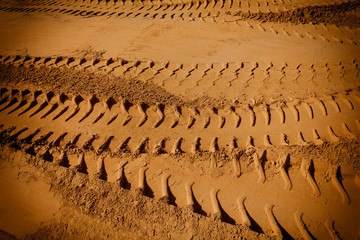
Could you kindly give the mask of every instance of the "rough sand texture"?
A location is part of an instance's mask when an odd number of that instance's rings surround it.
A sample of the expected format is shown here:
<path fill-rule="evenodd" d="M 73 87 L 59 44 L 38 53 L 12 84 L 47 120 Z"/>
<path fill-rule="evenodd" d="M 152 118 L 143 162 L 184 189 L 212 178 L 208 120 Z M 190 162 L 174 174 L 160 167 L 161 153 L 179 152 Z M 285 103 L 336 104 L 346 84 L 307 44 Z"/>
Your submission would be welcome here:
<path fill-rule="evenodd" d="M 359 2 L 343 0 L 229 1 L 68 1 L 64 0 L 22 1 L 9 0 L 0 3 L 0 168 L 0 239 L 356 239 L 360 237 L 360 126 L 359 59 L 360 47 Z"/>

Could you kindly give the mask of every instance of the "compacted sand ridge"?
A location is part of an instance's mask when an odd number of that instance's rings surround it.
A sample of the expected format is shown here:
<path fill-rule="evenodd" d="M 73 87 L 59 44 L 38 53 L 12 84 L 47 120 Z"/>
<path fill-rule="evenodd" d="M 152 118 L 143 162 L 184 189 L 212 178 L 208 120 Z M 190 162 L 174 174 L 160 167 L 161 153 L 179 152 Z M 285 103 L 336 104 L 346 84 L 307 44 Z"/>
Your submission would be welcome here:
<path fill-rule="evenodd" d="M 360 2 L 355 0 L 246 0 L 204 0 L 111 1 L 93 0 L 9 0 L 0 2 L 0 239 L 360 239 L 360 66 Z"/>

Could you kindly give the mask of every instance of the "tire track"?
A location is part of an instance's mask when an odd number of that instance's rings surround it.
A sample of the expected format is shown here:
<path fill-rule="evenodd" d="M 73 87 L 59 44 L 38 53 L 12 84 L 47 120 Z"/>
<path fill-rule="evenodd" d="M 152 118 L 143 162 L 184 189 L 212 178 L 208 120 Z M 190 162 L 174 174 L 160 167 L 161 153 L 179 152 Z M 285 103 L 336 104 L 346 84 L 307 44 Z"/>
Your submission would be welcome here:
<path fill-rule="evenodd" d="M 259 82 L 263 85 L 273 84 L 280 85 L 284 83 L 291 83 L 297 86 L 303 86 L 303 84 L 317 85 L 325 79 L 330 83 L 336 83 L 340 80 L 349 83 L 355 83 L 359 74 L 359 66 L 356 60 L 350 63 L 344 62 L 340 62 L 337 64 L 311 64 L 307 65 L 282 63 L 278 64 L 273 63 L 253 62 L 198 64 L 189 65 L 189 64 L 169 62 L 165 63 L 157 62 L 150 60 L 129 61 L 119 58 L 113 58 L 105 59 L 97 58 L 93 59 L 85 58 L 63 57 L 39 57 L 21 56 L 17 55 L 15 56 L 0 56 L 0 63 L 11 64 L 15 66 L 59 68 L 94 71 L 100 71 L 127 78 L 136 78 L 145 82 L 151 81 L 164 88 L 168 91 L 177 94 L 187 94 L 198 91 L 206 91 L 213 94 L 224 93 L 231 98 L 235 98 L 237 93 L 232 89 L 247 89 L 251 88 L 253 82 Z"/>
<path fill-rule="evenodd" d="M 350 199 L 356 195 L 351 186 L 356 184 L 355 171 L 345 170 L 347 180 L 345 186 L 341 182 L 341 169 L 337 166 L 319 161 L 302 161 L 298 158 L 288 154 L 284 157 L 275 157 L 280 162 L 286 161 L 286 173 L 286 181 L 284 177 L 284 162 L 280 167 L 267 165 L 274 160 L 274 156 L 258 149 L 252 154 L 242 156 L 239 162 L 242 166 L 242 176 L 227 175 L 225 179 L 210 179 L 205 176 L 212 171 L 199 175 L 197 168 L 192 167 L 188 168 L 189 162 L 180 162 L 173 158 L 157 156 L 153 157 L 151 161 L 145 161 L 140 157 L 113 156 L 105 152 L 99 153 L 82 150 L 76 147 L 65 148 L 53 146 L 46 134 L 34 139 L 34 133 L 28 137 L 21 136 L 26 130 L 2 126 L 1 139 L 11 147 L 19 150 L 24 149 L 28 154 L 39 157 L 47 164 L 66 168 L 72 171 L 105 181 L 111 182 L 122 188 L 137 192 L 142 195 L 162 201 L 175 206 L 185 208 L 196 213 L 220 220 L 232 224 L 240 224 L 260 233 L 282 238 L 313 237 L 326 236 L 318 234 L 326 233 L 328 237 L 337 236 L 357 234 L 344 229 L 342 220 L 334 217 L 334 210 L 342 206 L 346 212 L 344 203 L 348 204 L 353 211 L 352 216 L 360 213 L 352 207 Z M 266 193 L 271 186 L 277 186 L 284 179 L 287 187 L 274 198 L 269 195 L 263 194 L 261 200 L 258 199 L 258 193 Z M 317 213 L 312 213 L 312 207 L 325 212 L 328 217 L 325 227 L 319 219 L 324 219 Z M 299 196 L 303 200 L 308 202 L 307 207 L 290 204 L 282 204 L 286 202 L 290 203 Z M 258 163 L 262 166 L 263 176 L 272 176 L 261 181 L 256 181 L 259 170 Z M 334 200 L 329 201 L 324 195 L 332 194 L 336 195 L 338 191 L 338 201 Z M 232 168 L 232 162 L 222 163 L 221 168 Z M 289 213 L 294 213 L 294 219 L 285 221 Z M 322 175 L 326 174 L 328 167 L 329 179 L 321 179 Z M 315 195 L 306 190 L 307 181 Z M 185 172 L 171 171 L 178 168 L 180 164 Z M 307 226 L 305 216 L 311 218 L 311 225 Z M 314 201 L 314 197 L 326 200 L 326 205 L 321 201 Z M 248 166 L 246 159 L 253 159 L 258 158 Z M 245 187 L 246 191 L 235 191 L 240 187 Z M 335 222 L 339 227 L 339 232 L 334 230 Z M 254 211 L 262 206 L 264 211 Z M 225 183 L 231 179 L 233 183 L 230 185 Z M 288 182 L 291 182 L 293 187 L 289 188 Z M 312 235 L 313 230 L 318 235 Z M 219 165 L 214 167 L 219 170 Z"/>
<path fill-rule="evenodd" d="M 157 104 L 152 106 L 145 103 L 130 102 L 124 99 L 117 100 L 112 98 L 102 99 L 94 95 L 88 97 L 79 95 L 72 96 L 65 93 L 57 94 L 50 92 L 2 88 L 0 111 L 0 120 L 7 128 L 12 123 L 18 123 L 27 128 L 27 132 L 34 131 L 47 132 L 52 131 L 56 145 L 63 145 L 75 141 L 70 138 L 77 136 L 76 146 L 86 149 L 94 149 L 98 152 L 110 151 L 114 153 L 123 152 L 129 152 L 135 155 L 143 153 L 170 153 L 175 155 L 185 153 L 214 153 L 223 151 L 229 152 L 228 143 L 233 140 L 237 146 L 294 145 L 321 144 L 325 141 L 336 142 L 342 137 L 349 138 L 356 138 L 360 131 L 356 123 L 360 118 L 359 112 L 360 104 L 356 93 L 352 93 L 345 96 L 333 96 L 326 99 L 311 99 L 301 102 L 286 102 L 281 108 L 281 115 L 276 104 L 265 106 L 235 106 L 230 109 L 214 107 L 206 108 L 192 108 Z M 349 108 L 349 101 L 354 108 Z M 336 108 L 333 101 L 337 103 Z M 260 164 L 258 165 L 261 174 Z"/>
<path fill-rule="evenodd" d="M 121 8 L 138 8 L 142 9 L 145 7 L 149 7 L 158 9 L 163 8 L 167 9 L 170 8 L 192 11 L 201 10 L 238 10 L 246 12 L 253 12 L 257 13 L 262 12 L 274 12 L 294 10 L 300 8 L 315 6 L 328 6 L 345 3 L 346 4 L 352 1 L 342 0 L 310 1 L 305 0 L 303 1 L 278 1 L 274 0 L 268 1 L 258 1 L 254 0 L 242 1 L 237 0 L 235 1 L 226 0 L 202 1 L 198 0 L 184 1 L 154 1 L 150 0 L 146 1 L 110 1 L 85 1 L 81 0 L 69 1 L 35 1 L 27 6 L 75 7 L 102 9 L 109 11 Z M 10 2 L 7 4 L 12 5 L 17 4 L 17 2 Z"/>
<path fill-rule="evenodd" d="M 296 25 L 284 23 L 261 23 L 257 21 L 247 20 L 237 20 L 234 16 L 234 20 L 224 20 L 227 24 L 233 25 L 235 24 L 241 27 L 246 27 L 254 30 L 255 31 L 261 31 L 289 37 L 327 42 L 327 43 L 348 44 L 356 46 L 359 44 L 359 36 L 358 29 L 346 27 L 339 27 L 335 25 L 331 24 L 327 24 L 323 23 L 318 25 L 316 24 L 304 24 Z"/>
<path fill-rule="evenodd" d="M 55 13 L 87 17 L 137 18 L 154 19 L 173 19 L 182 20 L 190 22 L 195 20 L 204 22 L 217 23 L 227 23 L 234 26 L 246 27 L 250 30 L 257 31 L 262 31 L 272 33 L 278 35 L 282 35 L 304 39 L 314 40 L 332 43 L 342 44 L 359 45 L 359 28 L 339 27 L 335 25 L 322 23 L 320 25 L 308 24 L 300 24 L 300 25 L 280 23 L 275 24 L 269 23 L 262 23 L 251 20 L 244 21 L 243 17 L 236 16 L 236 14 L 229 15 L 227 11 L 221 12 L 203 14 L 200 12 L 196 13 L 191 11 L 189 12 L 178 12 L 178 9 L 185 9 L 180 7 L 179 8 L 163 7 L 161 4 L 159 8 L 150 7 L 147 11 L 145 6 L 142 6 L 137 9 L 131 8 L 117 9 L 113 11 L 89 9 L 80 6 L 76 7 L 73 6 L 68 8 L 55 8 L 29 7 L 25 8 L 13 7 L 1 7 L 0 10 L 10 12 L 34 12 Z"/>

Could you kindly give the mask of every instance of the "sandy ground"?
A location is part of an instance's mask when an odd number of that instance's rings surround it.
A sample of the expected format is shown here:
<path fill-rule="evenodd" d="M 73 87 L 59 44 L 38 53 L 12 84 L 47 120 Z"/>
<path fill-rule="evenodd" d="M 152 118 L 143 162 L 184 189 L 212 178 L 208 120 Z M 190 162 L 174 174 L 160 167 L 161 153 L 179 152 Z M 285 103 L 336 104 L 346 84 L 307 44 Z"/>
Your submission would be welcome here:
<path fill-rule="evenodd" d="M 355 1 L 236 1 L 210 2 L 148 1 L 140 2 L 70 1 L 5 1 L 0 4 L 0 177 L 0 238 L 5 239 L 354 239 L 360 238 L 360 153 L 359 148 L 360 118 L 359 69 L 359 3 Z"/>

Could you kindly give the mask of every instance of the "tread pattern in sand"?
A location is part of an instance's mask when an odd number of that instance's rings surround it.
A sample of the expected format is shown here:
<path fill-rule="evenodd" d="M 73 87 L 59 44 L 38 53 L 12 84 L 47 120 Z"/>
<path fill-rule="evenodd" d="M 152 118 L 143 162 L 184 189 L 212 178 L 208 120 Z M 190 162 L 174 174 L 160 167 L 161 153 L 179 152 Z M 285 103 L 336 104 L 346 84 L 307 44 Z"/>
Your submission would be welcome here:
<path fill-rule="evenodd" d="M 101 10 L 111 12 L 119 9 L 121 10 L 125 8 L 134 9 L 132 11 L 151 10 L 159 11 L 159 13 L 169 11 L 192 11 L 195 13 L 203 11 L 226 11 L 230 10 L 248 12 L 274 12 L 294 10 L 300 8 L 315 6 L 325 6 L 352 2 L 348 0 L 327 0 L 317 1 L 301 0 L 293 1 L 295 0 L 287 1 L 283 0 L 279 1 L 273 0 L 268 1 L 266 0 L 254 0 L 240 1 L 220 0 L 207 1 L 191 0 L 192 1 L 167 0 L 151 1 L 153 0 L 143 1 L 89 1 L 91 0 L 84 1 L 76 0 L 74 1 L 58 0 L 56 1 L 28 1 L 26 6 L 41 7 L 52 7 L 63 8 L 65 7 L 72 8 L 76 7 L 81 8 L 92 8 L 95 10 Z M 8 1 L 8 4 L 17 4 L 17 2 Z M 96 11 L 92 14 L 99 15 Z"/>
<path fill-rule="evenodd" d="M 349 27 L 342 27 L 331 24 L 322 23 L 318 25 L 312 24 L 307 24 L 293 25 L 285 23 L 271 24 L 250 20 L 244 21 L 244 19 L 235 15 L 229 15 L 209 12 L 208 14 L 181 12 L 169 13 L 165 11 L 162 13 L 149 13 L 148 11 L 140 10 L 125 10 L 110 12 L 105 10 L 103 11 L 89 10 L 85 8 L 87 10 L 78 9 L 74 10 L 71 8 L 39 8 L 29 7 L 25 8 L 13 7 L 0 7 L 0 10 L 8 12 L 24 12 L 31 13 L 33 12 L 54 13 L 78 16 L 91 17 L 135 18 L 167 20 L 168 19 L 180 20 L 189 22 L 196 21 L 211 23 L 223 23 L 231 25 L 235 27 L 240 26 L 249 28 L 249 30 L 269 32 L 278 35 L 283 35 L 291 37 L 310 39 L 333 43 L 357 45 L 359 44 L 359 28 Z"/>
<path fill-rule="evenodd" d="M 353 188 L 355 176 L 354 172 L 326 162 L 299 158 L 295 155 L 274 155 L 254 147 L 253 153 L 245 154 L 236 146 L 231 149 L 232 154 L 229 163 L 218 158 L 216 150 L 211 152 L 209 158 L 195 167 L 184 158 L 178 159 L 159 152 L 152 157 L 151 161 L 144 161 L 144 157 L 139 155 L 135 158 L 125 155 L 112 155 L 105 151 L 90 151 L 73 144 L 66 146 L 59 142 L 64 142 L 64 135 L 52 140 L 53 131 L 43 135 L 38 132 L 26 133 L 29 129 L 8 128 L 1 124 L 1 130 L 2 141 L 7 142 L 12 148 L 25 150 L 29 155 L 36 156 L 49 164 L 65 168 L 87 178 L 94 178 L 114 183 L 118 187 L 134 191 L 151 198 L 155 198 L 175 206 L 188 209 L 200 214 L 221 220 L 226 223 L 244 225 L 259 233 L 287 238 L 292 237 L 296 238 L 310 236 L 334 236 L 334 223 L 337 229 L 336 235 L 345 236 L 348 229 L 341 220 L 333 221 L 337 209 L 343 208 L 347 215 L 348 209 L 352 209 L 351 215 L 359 215 L 350 199 L 355 198 L 358 190 Z M 225 170 L 221 179 L 207 177 L 217 173 L 220 169 Z M 138 150 L 140 155 L 148 139 L 144 138 L 138 145 Z M 238 162 L 240 169 L 240 174 L 235 174 L 234 161 Z M 276 187 L 278 195 L 275 200 L 268 191 L 274 191 Z M 327 225 L 319 227 L 323 219 L 323 214 L 326 214 Z M 346 185 L 340 176 L 346 175 Z M 306 201 L 307 205 L 302 205 L 297 201 Z M 287 217 L 295 212 L 294 219 Z M 106 146 L 109 138 L 101 146 Z M 306 225 L 311 218 L 311 225 Z M 279 165 L 270 164 L 276 161 Z M 314 214 L 313 208 L 318 209 Z"/>
<path fill-rule="evenodd" d="M 17 55 L 9 56 L 0 56 L 0 63 L 10 64 L 15 66 L 61 68 L 67 69 L 69 68 L 73 69 L 103 72 L 128 79 L 134 78 L 147 82 L 151 81 L 161 87 L 173 94 L 185 94 L 190 96 L 195 95 L 205 91 L 211 97 L 217 97 L 221 94 L 227 98 L 232 99 L 239 97 L 243 91 L 258 91 L 257 86 L 283 86 L 300 88 L 313 86 L 317 88 L 321 86 L 325 89 L 333 85 L 343 84 L 347 88 L 355 89 L 357 85 L 359 73 L 359 66 L 358 61 L 348 62 L 340 62 L 337 64 L 289 64 L 285 63 L 279 64 L 260 62 L 201 63 L 197 64 L 190 64 L 170 62 L 164 63 L 147 60 L 132 61 L 119 58 L 111 58 L 107 59 L 99 58 L 90 59 L 86 58 L 64 57 L 39 57 L 21 56 Z"/>
<path fill-rule="evenodd" d="M 53 137 L 71 142 L 76 136 L 78 146 L 87 149 L 95 148 L 99 153 L 108 150 L 112 152 L 126 151 L 135 154 L 164 152 L 174 154 L 182 153 L 213 152 L 228 148 L 229 143 L 233 142 L 239 146 L 296 145 L 321 144 L 325 141 L 336 142 L 342 137 L 349 138 L 356 138 L 360 131 L 356 123 L 360 120 L 359 109 L 360 105 L 358 93 L 353 93 L 329 97 L 322 99 L 314 98 L 306 101 L 254 106 L 249 105 L 241 106 L 194 108 L 163 105 L 159 103 L 155 105 L 112 98 L 101 99 L 94 95 L 90 96 L 72 96 L 65 93 L 58 94 L 36 90 L 2 88 L 0 105 L 1 123 L 9 127 L 18 122 L 29 132 L 38 131 L 42 133 L 53 132 Z"/>

